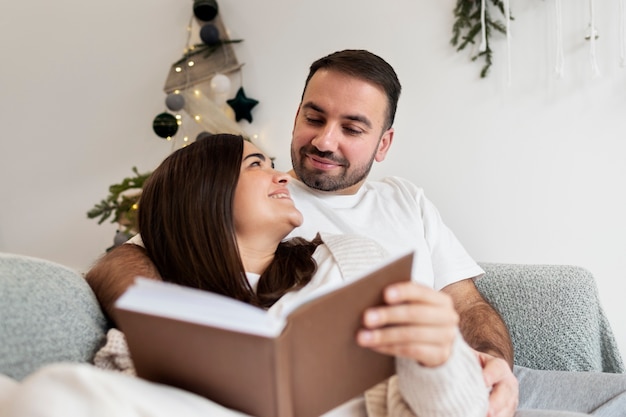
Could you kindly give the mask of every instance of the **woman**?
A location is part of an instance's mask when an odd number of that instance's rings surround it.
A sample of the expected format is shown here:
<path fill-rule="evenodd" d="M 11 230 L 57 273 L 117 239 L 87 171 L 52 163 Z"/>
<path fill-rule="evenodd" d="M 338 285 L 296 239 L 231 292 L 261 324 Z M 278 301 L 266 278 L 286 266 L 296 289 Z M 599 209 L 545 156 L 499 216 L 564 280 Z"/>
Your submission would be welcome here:
<path fill-rule="evenodd" d="M 321 240 L 310 242 L 300 239 L 280 242 L 286 235 L 303 221 L 301 213 L 296 209 L 287 189 L 288 175 L 273 170 L 271 161 L 250 143 L 232 135 L 215 135 L 201 140 L 168 157 L 152 174 L 144 185 L 138 213 L 138 222 L 145 248 L 164 280 L 219 293 L 268 309 L 287 291 L 301 288 L 309 282 L 316 268 L 312 255 Z"/>
<path fill-rule="evenodd" d="M 292 230 L 302 224 L 303 219 L 290 197 L 288 186 L 290 179 L 288 174 L 275 171 L 271 160 L 251 143 L 238 136 L 223 134 L 206 137 L 172 154 L 156 169 L 144 185 L 138 214 L 139 226 L 146 251 L 164 280 L 219 293 L 271 310 L 277 310 L 305 294 L 335 282 L 350 279 L 361 271 L 346 276 L 346 268 L 340 269 L 341 255 L 332 249 L 333 236 L 324 236 L 325 242 L 319 236 L 312 242 L 299 238 L 282 241 Z M 400 387 L 404 397 L 418 415 L 425 415 L 427 409 L 437 409 L 436 415 L 448 415 L 431 405 L 424 407 L 423 384 L 413 393 L 414 385 L 402 383 L 418 378 L 414 374 L 427 373 L 449 361 L 453 350 L 464 344 L 456 328 L 457 318 L 451 303 L 444 294 L 413 283 L 407 283 L 388 287 L 386 296 L 390 306 L 368 311 L 364 317 L 364 328 L 357 337 L 360 344 L 383 353 L 399 356 Z M 384 250 L 368 239 L 353 237 L 342 242 L 358 247 L 362 253 L 359 264 L 363 268 L 385 258 Z M 452 408 L 455 388 L 439 393 Z M 482 403 L 477 401 L 471 406 L 464 403 L 459 415 L 472 416 L 471 407 Z M 477 364 L 477 359 L 471 356 L 468 360 L 470 367 Z M 363 407 L 362 400 L 351 406 Z M 428 403 L 436 403 L 438 399 L 429 398 Z M 433 319 L 423 319 L 429 313 Z M 486 405 L 486 393 L 481 399 Z M 475 391 L 484 391 L 483 385 Z"/>

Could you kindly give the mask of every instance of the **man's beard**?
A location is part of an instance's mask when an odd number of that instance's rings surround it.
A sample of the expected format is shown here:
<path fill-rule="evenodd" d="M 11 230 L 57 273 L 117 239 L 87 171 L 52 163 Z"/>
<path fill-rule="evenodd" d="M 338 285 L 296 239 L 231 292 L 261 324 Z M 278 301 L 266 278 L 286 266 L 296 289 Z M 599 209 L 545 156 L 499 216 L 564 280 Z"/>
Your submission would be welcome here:
<path fill-rule="evenodd" d="M 366 178 L 370 171 L 374 160 L 374 154 L 371 158 L 368 163 L 362 166 L 353 168 L 347 160 L 337 157 L 331 152 L 322 152 L 313 146 L 309 145 L 300 148 L 298 151 L 292 149 L 291 156 L 293 169 L 300 180 L 309 187 L 315 189 L 329 192 L 342 190 L 350 187 L 360 182 Z M 331 175 L 327 171 L 307 167 L 304 165 L 308 155 L 313 155 L 330 160 L 338 164 L 342 170 L 339 174 Z"/>

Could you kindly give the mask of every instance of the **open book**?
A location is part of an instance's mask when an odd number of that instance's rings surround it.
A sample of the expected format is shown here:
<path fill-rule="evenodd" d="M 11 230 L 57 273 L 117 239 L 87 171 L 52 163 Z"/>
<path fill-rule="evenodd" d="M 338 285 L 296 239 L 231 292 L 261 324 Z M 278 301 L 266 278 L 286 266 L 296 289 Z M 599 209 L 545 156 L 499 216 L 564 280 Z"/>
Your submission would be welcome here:
<path fill-rule="evenodd" d="M 363 311 L 369 307 L 383 304 L 382 289 L 391 283 L 410 280 L 413 253 L 388 262 L 359 279 L 329 290 L 312 299 L 307 299 L 277 317 L 257 307 L 217 294 L 158 281 L 139 278 L 116 302 L 117 320 L 125 335 L 138 376 L 152 381 L 171 385 L 199 394 L 230 408 L 259 417 L 316 417 L 353 398 L 395 373 L 395 359 L 390 357 L 356 345 L 356 332 L 361 327 Z"/>

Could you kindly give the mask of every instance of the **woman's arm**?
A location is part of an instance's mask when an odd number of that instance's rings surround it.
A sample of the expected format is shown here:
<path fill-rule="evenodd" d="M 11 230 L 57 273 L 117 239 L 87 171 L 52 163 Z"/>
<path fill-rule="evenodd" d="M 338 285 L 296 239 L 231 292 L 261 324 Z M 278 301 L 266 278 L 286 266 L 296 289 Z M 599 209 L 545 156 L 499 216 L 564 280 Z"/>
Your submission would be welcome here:
<path fill-rule="evenodd" d="M 403 398 L 416 416 L 423 417 L 437 416 L 464 417 L 486 415 L 488 407 L 488 390 L 483 379 L 480 363 L 476 355 L 463 339 L 458 328 L 459 318 L 451 298 L 443 293 L 413 282 L 406 282 L 386 287 L 384 296 L 388 306 L 369 308 L 364 315 L 364 329 L 359 332 L 358 341 L 361 345 L 383 353 L 397 356 L 398 388 Z"/>

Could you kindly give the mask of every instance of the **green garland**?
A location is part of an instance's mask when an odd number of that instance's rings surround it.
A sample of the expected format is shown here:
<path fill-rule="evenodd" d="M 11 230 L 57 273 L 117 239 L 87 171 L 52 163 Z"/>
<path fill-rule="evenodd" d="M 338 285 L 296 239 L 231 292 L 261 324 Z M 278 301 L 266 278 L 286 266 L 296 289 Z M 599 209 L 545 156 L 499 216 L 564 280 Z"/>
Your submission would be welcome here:
<path fill-rule="evenodd" d="M 150 172 L 142 174 L 139 173 L 136 167 L 132 167 L 135 176 L 125 178 L 120 184 L 114 184 L 109 187 L 109 194 L 107 198 L 102 200 L 87 212 L 87 217 L 91 219 L 99 217 L 98 225 L 102 223 L 113 215 L 111 223 L 119 222 L 124 228 L 123 232 L 130 235 L 135 234 L 137 229 L 137 220 L 136 216 L 137 210 L 137 205 L 142 188 L 145 181 L 149 176 Z M 123 194 L 130 190 L 137 190 L 137 192 L 132 194 Z"/>
<path fill-rule="evenodd" d="M 453 35 L 451 43 L 459 51 L 463 50 L 467 45 L 476 43 L 476 37 L 480 37 L 482 28 L 481 19 L 481 0 L 457 0 L 454 10 L 455 21 L 452 29 Z M 485 51 L 480 51 L 471 58 L 473 62 L 480 57 L 484 57 L 485 63 L 480 74 L 481 78 L 486 77 L 493 62 L 492 51 L 489 40 L 493 29 L 506 35 L 506 25 L 498 20 L 493 20 L 488 7 L 485 7 L 485 21 L 486 47 Z M 500 12 L 505 17 L 504 4 L 502 0 L 489 0 Z"/>

